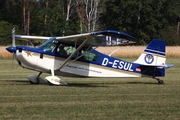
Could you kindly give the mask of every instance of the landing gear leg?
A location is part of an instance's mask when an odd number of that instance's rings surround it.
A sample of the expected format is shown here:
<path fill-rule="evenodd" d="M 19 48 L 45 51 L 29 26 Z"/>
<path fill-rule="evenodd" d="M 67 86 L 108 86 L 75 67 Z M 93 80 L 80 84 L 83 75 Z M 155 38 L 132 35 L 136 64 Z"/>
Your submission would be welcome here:
<path fill-rule="evenodd" d="M 39 72 L 39 73 L 36 79 L 37 79 L 37 80 L 38 85 L 40 82 L 39 78 L 42 73 L 43 72 Z"/>
<path fill-rule="evenodd" d="M 38 75 L 28 75 L 27 77 L 29 80 L 31 84 L 42 84 L 49 83 L 47 81 L 40 77 L 40 75 L 43 73 L 41 72 L 40 71 Z"/>
<path fill-rule="evenodd" d="M 154 76 L 154 80 L 155 79 L 158 81 L 158 84 L 164 84 L 164 81 L 159 79 L 160 78 L 156 78 Z"/>

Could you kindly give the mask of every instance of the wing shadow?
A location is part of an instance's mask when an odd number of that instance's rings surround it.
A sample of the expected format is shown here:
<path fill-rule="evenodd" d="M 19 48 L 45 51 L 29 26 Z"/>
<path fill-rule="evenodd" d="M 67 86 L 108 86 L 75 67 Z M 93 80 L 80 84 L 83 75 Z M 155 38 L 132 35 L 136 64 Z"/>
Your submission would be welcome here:
<path fill-rule="evenodd" d="M 155 83 L 149 82 L 127 82 L 127 84 L 149 84 L 160 85 L 164 85 L 162 84 Z"/>

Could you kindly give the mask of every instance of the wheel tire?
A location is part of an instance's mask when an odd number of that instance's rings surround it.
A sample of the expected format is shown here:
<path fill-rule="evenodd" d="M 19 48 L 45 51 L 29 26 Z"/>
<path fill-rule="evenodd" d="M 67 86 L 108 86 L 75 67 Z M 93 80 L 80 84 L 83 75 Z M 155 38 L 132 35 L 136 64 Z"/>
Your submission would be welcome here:
<path fill-rule="evenodd" d="M 160 84 L 164 84 L 163 80 L 159 80 L 158 83 Z"/>

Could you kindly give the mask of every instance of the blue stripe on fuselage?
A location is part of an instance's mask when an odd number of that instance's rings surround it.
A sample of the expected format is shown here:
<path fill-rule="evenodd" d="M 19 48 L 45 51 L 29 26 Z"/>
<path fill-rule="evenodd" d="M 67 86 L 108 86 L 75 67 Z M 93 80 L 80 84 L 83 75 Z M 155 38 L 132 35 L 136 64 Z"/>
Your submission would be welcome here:
<path fill-rule="evenodd" d="M 101 54 L 101 56 L 98 62 L 98 66 L 99 65 L 111 68 L 122 70 L 130 72 L 140 73 L 140 71 L 136 71 L 136 68 L 140 67 L 140 65 L 135 63 L 129 62 L 116 58 L 112 57 L 107 55 Z"/>
<path fill-rule="evenodd" d="M 40 48 L 36 48 L 25 46 L 17 46 L 16 48 L 18 49 L 16 50 L 21 49 L 27 51 L 33 52 L 37 53 L 44 54 L 52 56 L 56 55 L 53 53 L 55 52 L 51 52 L 45 51 L 44 50 Z"/>
<path fill-rule="evenodd" d="M 129 62 L 116 58 L 109 56 L 104 54 L 98 53 L 101 54 L 101 57 L 99 58 L 98 65 L 105 66 L 105 67 L 117 69 L 122 70 L 128 72 L 132 72 L 145 75 L 152 76 L 164 76 L 165 74 L 165 69 L 163 67 L 149 66 L 143 66 L 143 65 L 131 62 Z"/>

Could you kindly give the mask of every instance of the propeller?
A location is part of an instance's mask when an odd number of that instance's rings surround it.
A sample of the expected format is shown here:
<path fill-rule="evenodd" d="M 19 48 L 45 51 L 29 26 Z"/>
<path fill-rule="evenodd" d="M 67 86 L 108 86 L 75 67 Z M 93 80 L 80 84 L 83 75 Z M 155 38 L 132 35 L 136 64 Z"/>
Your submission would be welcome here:
<path fill-rule="evenodd" d="M 12 69 L 14 69 L 14 63 L 15 53 L 13 53 L 12 56 Z"/>
<path fill-rule="evenodd" d="M 16 47 L 15 44 L 15 28 L 13 28 L 12 31 L 12 47 L 14 47 L 15 48 Z M 12 69 L 14 69 L 14 62 L 15 54 L 16 50 L 15 50 L 13 51 L 12 52 Z M 12 50 L 14 48 L 11 48 L 11 49 Z"/>

